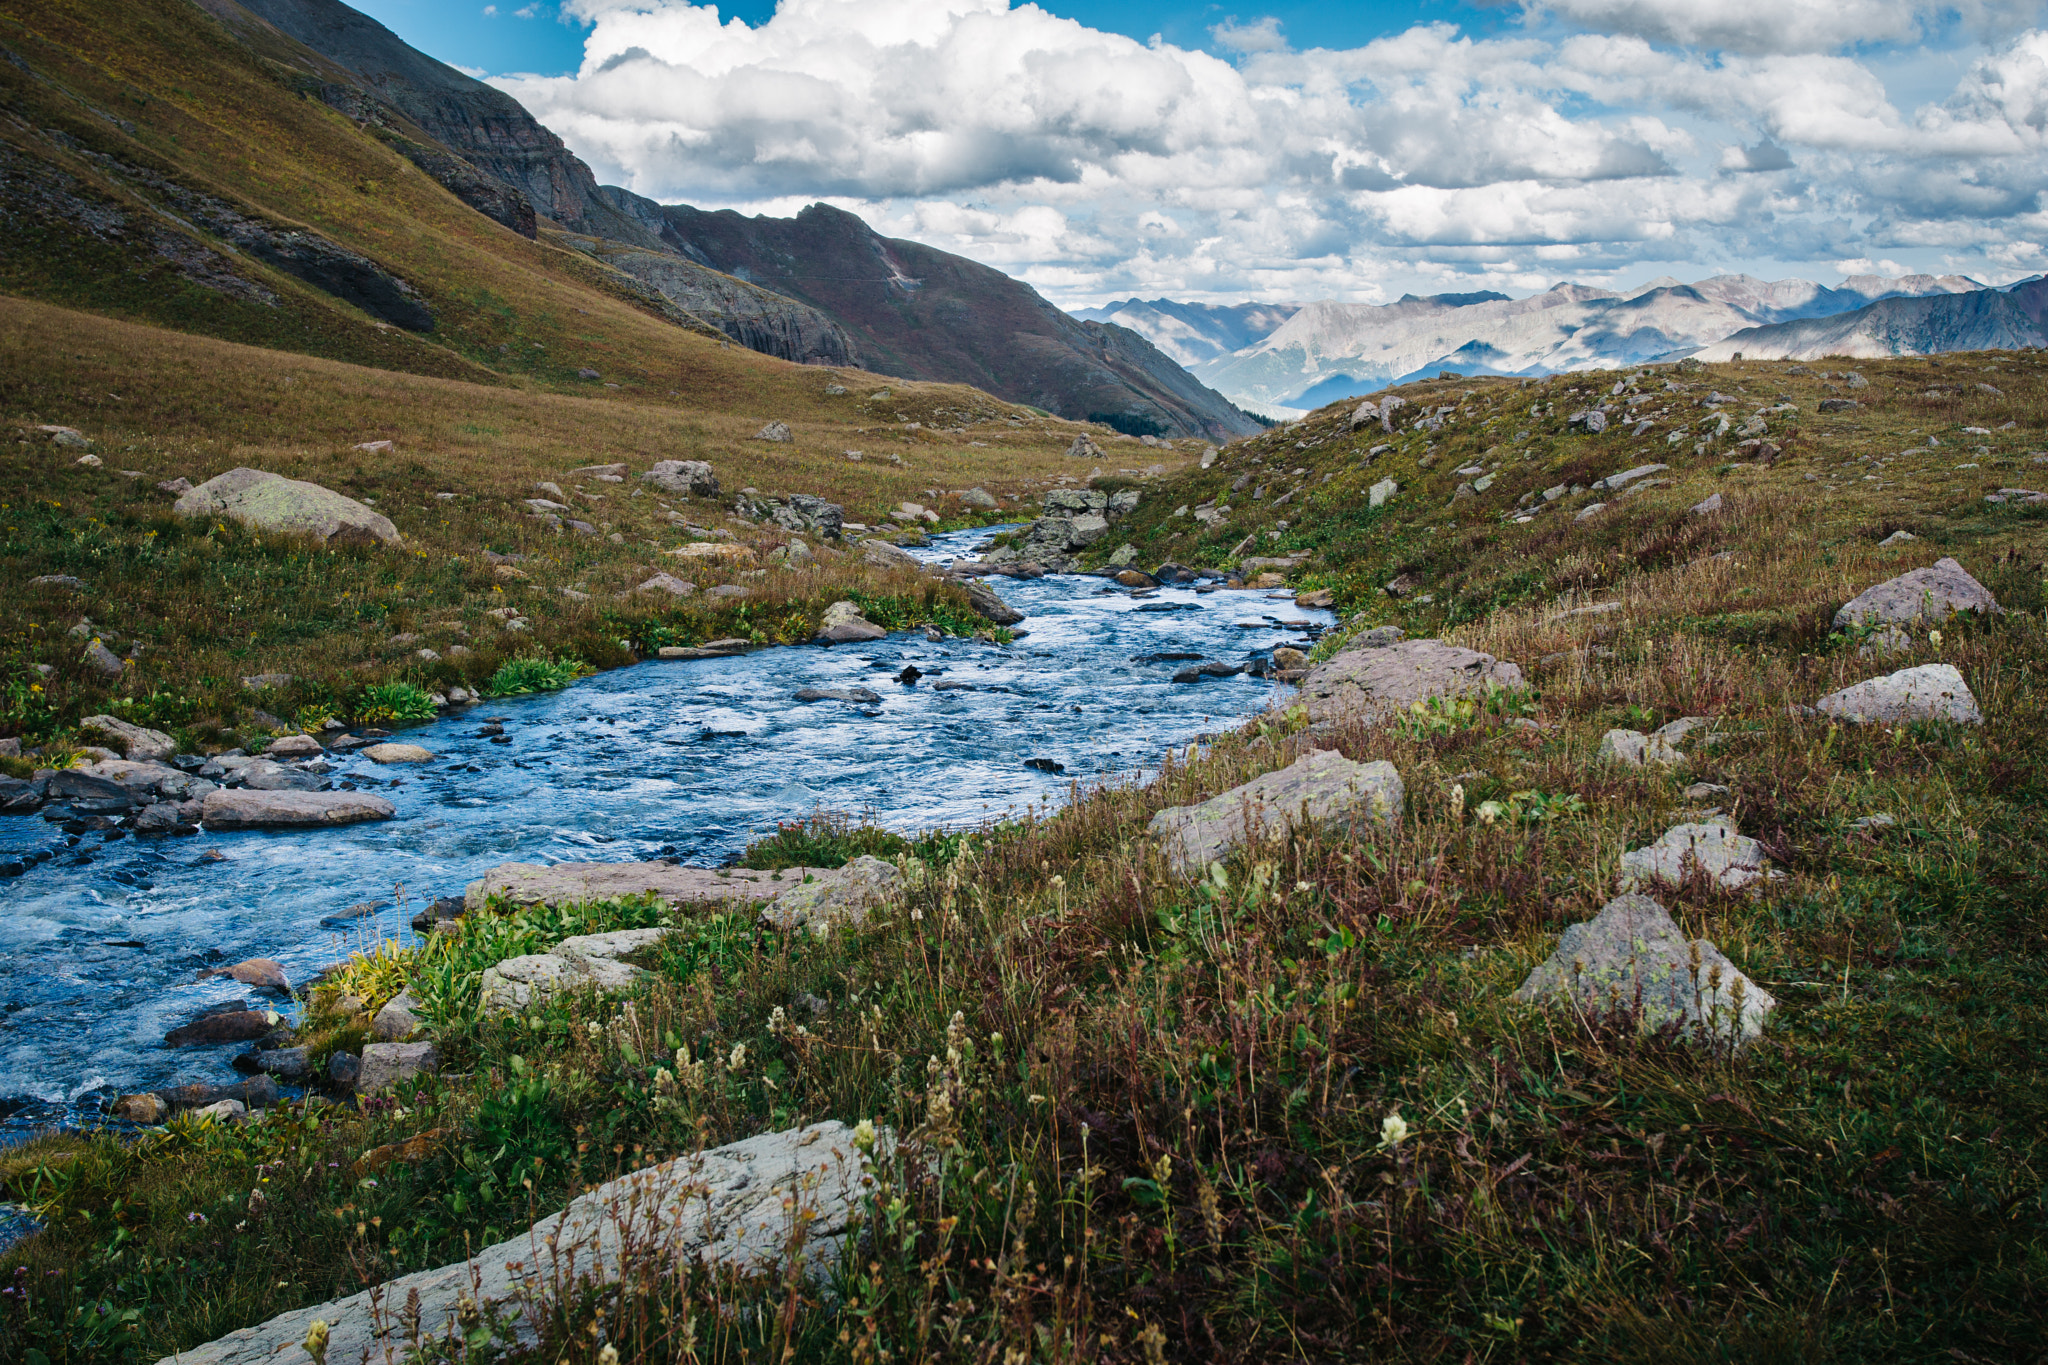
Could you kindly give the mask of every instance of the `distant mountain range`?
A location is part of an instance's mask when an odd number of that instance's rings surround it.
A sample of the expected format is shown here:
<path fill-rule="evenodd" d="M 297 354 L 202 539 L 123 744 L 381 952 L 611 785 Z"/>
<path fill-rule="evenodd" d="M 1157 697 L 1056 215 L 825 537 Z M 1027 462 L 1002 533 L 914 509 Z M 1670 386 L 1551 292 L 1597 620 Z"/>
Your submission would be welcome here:
<path fill-rule="evenodd" d="M 1702 356 L 1831 353 L 1870 355 L 2041 343 L 2023 308 L 1991 302 L 2006 296 L 1964 276 L 1850 277 L 1834 289 L 1800 279 L 1769 282 L 1744 275 L 1723 275 L 1687 284 L 1664 277 L 1623 293 L 1566 283 L 1522 300 L 1491 292 L 1404 297 L 1387 306 L 1329 302 L 1224 307 L 1132 299 L 1076 314 L 1129 327 L 1188 365 L 1191 373 L 1241 406 L 1275 417 L 1437 373 L 1531 375 Z"/>
<path fill-rule="evenodd" d="M 512 97 L 414 50 L 376 21 L 334 0 L 199 0 L 232 27 L 253 16 L 331 63 L 349 78 L 315 82 L 304 92 L 369 126 L 471 206 L 529 237 L 539 234 L 592 256 L 640 283 L 655 297 L 751 348 L 798 362 L 859 366 L 906 379 L 964 383 L 1072 419 L 1101 421 L 1130 434 L 1230 439 L 1262 428 L 1139 333 L 1124 326 L 1070 317 L 1026 285 L 995 270 L 919 243 L 883 238 L 852 214 L 815 204 L 793 219 L 753 218 L 660 204 L 620 188 L 599 185 L 589 168 Z"/>

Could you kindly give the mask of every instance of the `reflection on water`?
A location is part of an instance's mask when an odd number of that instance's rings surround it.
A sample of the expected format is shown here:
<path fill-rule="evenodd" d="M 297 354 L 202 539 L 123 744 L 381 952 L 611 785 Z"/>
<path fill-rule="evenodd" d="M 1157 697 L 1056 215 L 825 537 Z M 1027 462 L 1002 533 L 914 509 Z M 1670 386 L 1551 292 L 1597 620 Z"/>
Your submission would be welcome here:
<path fill-rule="evenodd" d="M 1172 652 L 1235 661 L 1318 630 L 1332 618 L 1262 594 L 1167 588 L 1142 601 L 1086 576 L 988 580 L 1027 616 L 1026 637 L 1008 648 L 907 633 L 869 644 L 777 649 L 731 659 L 645 664 L 588 679 L 559 694 L 490 702 L 405 734 L 438 756 L 420 768 L 385 768 L 337 754 L 335 778 L 352 777 L 396 804 L 396 820 L 330 831 L 211 833 L 180 839 L 84 839 L 74 849 L 41 817 L 0 817 L 0 855 L 55 847 L 59 855 L 0 888 L 0 1128 L 15 1131 L 94 1108 L 102 1096 L 191 1080 L 228 1080 L 231 1047 L 165 1050 L 163 1035 L 205 1008 L 248 994 L 231 980 L 196 981 L 200 968 L 267 955 L 301 981 L 371 934 L 406 936 L 410 911 L 508 861 L 630 860 L 667 855 L 712 865 L 735 857 L 754 833 L 821 808 L 860 813 L 903 831 L 968 824 L 1061 796 L 1070 778 L 1085 784 L 1145 767 L 1170 746 L 1238 722 L 1268 705 L 1277 687 L 1251 676 L 1173 685 L 1174 662 L 1132 662 L 1133 656 Z M 797 689 L 857 686 L 880 694 L 874 705 L 793 701 Z M 927 560 L 964 553 L 985 531 L 936 537 Z M 507 745 L 476 734 L 484 716 L 503 719 Z M 1061 777 L 1024 766 L 1033 757 L 1064 765 Z M 924 676 L 912 686 L 895 680 L 907 663 Z M 349 921 L 349 910 L 368 901 L 384 908 Z"/>

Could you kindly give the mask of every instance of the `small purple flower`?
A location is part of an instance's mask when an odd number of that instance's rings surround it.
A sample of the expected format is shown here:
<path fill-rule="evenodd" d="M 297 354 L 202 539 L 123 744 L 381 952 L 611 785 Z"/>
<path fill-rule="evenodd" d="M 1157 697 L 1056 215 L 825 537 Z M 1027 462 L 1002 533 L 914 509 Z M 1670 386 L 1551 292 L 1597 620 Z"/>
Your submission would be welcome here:
<path fill-rule="evenodd" d="M 201 1213 L 195 1211 L 187 1213 L 187 1219 L 188 1223 L 195 1223 L 203 1225 L 208 1221 L 205 1216 Z"/>

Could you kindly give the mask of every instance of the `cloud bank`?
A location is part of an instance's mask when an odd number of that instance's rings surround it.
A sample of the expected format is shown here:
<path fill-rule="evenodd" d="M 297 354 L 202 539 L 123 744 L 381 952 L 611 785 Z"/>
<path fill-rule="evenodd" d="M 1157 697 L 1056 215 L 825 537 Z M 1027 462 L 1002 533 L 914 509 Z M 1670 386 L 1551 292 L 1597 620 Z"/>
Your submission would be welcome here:
<path fill-rule="evenodd" d="M 568 0 L 564 14 L 591 25 L 582 68 L 572 77 L 498 79 L 607 179 L 659 200 L 778 213 L 825 198 L 877 224 L 1018 273 L 1062 301 L 1137 294 L 1202 299 L 1386 298 L 1409 288 L 1535 288 L 1565 275 L 1597 282 L 1693 266 L 1884 260 L 2005 277 L 2048 268 L 2042 187 L 2048 166 L 2048 38 L 2042 0 L 1830 0 L 1534 0 L 1503 33 L 1479 38 L 1446 23 L 1420 25 L 1353 49 L 1296 49 L 1272 20 L 1224 23 L 1211 33 L 1216 52 L 1142 43 L 1005 0 L 782 0 L 769 23 L 722 22 L 715 7 L 664 0 Z"/>

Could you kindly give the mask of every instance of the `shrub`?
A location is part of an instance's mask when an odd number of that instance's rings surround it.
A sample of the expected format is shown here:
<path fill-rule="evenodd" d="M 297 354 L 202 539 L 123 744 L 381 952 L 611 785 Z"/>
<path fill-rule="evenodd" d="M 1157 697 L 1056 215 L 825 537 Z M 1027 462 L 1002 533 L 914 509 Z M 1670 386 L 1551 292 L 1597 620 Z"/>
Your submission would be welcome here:
<path fill-rule="evenodd" d="M 563 689 L 589 669 L 579 661 L 566 657 L 556 658 L 535 654 L 510 659 L 500 666 L 484 686 L 485 695 L 495 697 L 529 694 Z"/>
<path fill-rule="evenodd" d="M 430 694 L 415 684 L 398 681 L 365 686 L 354 711 L 355 718 L 359 723 L 432 720 L 438 713 Z"/>

